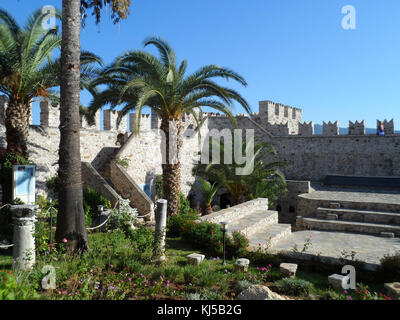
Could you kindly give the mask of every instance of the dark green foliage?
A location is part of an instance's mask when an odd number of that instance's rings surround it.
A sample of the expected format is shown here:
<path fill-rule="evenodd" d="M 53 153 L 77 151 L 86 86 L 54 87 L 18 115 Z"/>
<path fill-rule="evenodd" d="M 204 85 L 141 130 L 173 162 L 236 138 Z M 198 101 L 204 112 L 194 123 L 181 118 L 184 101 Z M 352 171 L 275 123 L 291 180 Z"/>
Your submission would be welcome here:
<path fill-rule="evenodd" d="M 48 179 L 47 179 L 45 183 L 47 188 L 55 194 L 58 194 L 58 190 L 60 182 L 58 175 L 57 173 L 56 175 Z"/>
<path fill-rule="evenodd" d="M 176 237 L 180 236 L 183 226 L 187 221 L 193 221 L 198 219 L 198 216 L 195 214 L 179 214 L 172 216 L 168 217 L 167 224 L 167 235 L 171 237 Z"/>
<path fill-rule="evenodd" d="M 110 201 L 101 195 L 95 190 L 89 187 L 83 192 L 83 202 L 85 213 L 85 215 L 87 218 L 86 224 L 90 226 L 90 223 L 92 219 L 98 217 L 99 215 L 98 209 L 97 207 L 98 205 L 102 205 L 105 209 L 110 209 L 111 205 Z"/>
<path fill-rule="evenodd" d="M 232 237 L 228 237 L 228 240 L 226 246 L 228 252 L 230 252 L 230 255 L 234 257 L 242 257 L 246 255 L 247 253 L 247 248 L 249 244 L 249 240 L 241 233 L 236 231 L 232 233 Z"/>
<path fill-rule="evenodd" d="M 206 222 L 196 222 L 193 220 L 188 220 L 182 224 L 181 234 L 182 240 L 201 249 L 205 254 L 212 256 L 221 256 L 223 252 L 223 234 L 220 225 Z M 241 255 L 245 254 L 248 243 L 248 241 L 242 234 L 235 233 L 232 237 L 226 234 L 226 257 L 228 258 L 241 256 Z"/>
<path fill-rule="evenodd" d="M 157 175 L 155 181 L 155 187 L 156 195 L 157 199 L 162 199 L 163 197 L 163 179 L 162 175 Z"/>
<path fill-rule="evenodd" d="M 179 202 L 179 214 L 193 214 L 194 212 L 194 210 L 190 207 L 190 203 L 188 199 L 183 195 L 185 194 L 180 193 L 178 194 Z"/>
<path fill-rule="evenodd" d="M 7 206 L 0 210 L 0 240 L 7 240 L 8 243 L 12 242 L 13 234 L 12 219 L 11 212 L 9 208 L 9 206 Z"/>
<path fill-rule="evenodd" d="M 295 296 L 308 295 L 314 290 L 314 287 L 312 283 L 301 279 L 297 279 L 285 278 L 283 279 L 275 282 L 274 284 L 277 289 L 278 292 L 283 294 Z"/>
<path fill-rule="evenodd" d="M 385 255 L 380 261 L 380 265 L 378 266 L 377 273 L 378 279 L 383 282 L 387 282 L 398 281 L 400 278 L 400 253 L 391 256 L 389 255 Z"/>

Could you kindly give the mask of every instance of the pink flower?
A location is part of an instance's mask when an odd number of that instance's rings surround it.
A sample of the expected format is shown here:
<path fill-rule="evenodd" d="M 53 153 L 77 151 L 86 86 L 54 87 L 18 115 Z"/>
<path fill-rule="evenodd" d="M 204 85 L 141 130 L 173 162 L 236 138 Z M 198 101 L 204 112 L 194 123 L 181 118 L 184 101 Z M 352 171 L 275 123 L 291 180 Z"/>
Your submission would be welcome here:
<path fill-rule="evenodd" d="M 68 240 L 65 238 L 63 238 L 62 241 L 64 243 L 66 243 Z"/>

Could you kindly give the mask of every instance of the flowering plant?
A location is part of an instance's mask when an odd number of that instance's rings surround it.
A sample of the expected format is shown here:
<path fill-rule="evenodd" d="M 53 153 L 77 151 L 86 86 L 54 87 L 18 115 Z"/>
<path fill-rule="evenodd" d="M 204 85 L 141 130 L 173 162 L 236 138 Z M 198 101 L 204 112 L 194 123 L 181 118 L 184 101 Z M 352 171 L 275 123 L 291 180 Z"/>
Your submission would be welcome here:
<path fill-rule="evenodd" d="M 356 289 L 350 291 L 346 290 L 344 290 L 344 294 L 346 298 L 346 300 L 392 300 L 391 298 L 381 293 L 373 292 L 369 291 L 369 290 L 368 286 L 364 285 L 361 283 L 357 284 L 357 285 Z"/>

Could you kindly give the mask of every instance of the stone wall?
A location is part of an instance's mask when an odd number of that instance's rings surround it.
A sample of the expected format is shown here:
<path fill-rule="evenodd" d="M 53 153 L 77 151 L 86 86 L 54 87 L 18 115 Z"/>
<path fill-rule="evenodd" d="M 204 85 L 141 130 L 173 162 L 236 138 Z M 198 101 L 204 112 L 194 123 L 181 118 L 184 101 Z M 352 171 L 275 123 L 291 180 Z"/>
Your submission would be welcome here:
<path fill-rule="evenodd" d="M 86 162 L 82 162 L 82 180 L 83 188 L 85 189 L 89 187 L 97 191 L 111 202 L 112 208 L 116 205 L 118 201 L 118 194 L 107 182 L 97 171 L 90 163 Z"/>
<path fill-rule="evenodd" d="M 349 135 L 332 135 L 337 133 L 338 123 L 330 123 L 330 135 L 313 135 L 313 123 L 300 125 L 301 117 L 301 110 L 266 101 L 260 103 L 260 112 L 250 116 L 239 114 L 236 118 L 240 129 L 253 129 L 258 141 L 272 143 L 278 154 L 270 159 L 285 161 L 290 167 L 284 171 L 288 180 L 322 180 L 327 174 L 340 174 L 374 176 L 400 176 L 400 135 L 390 134 L 394 129 L 393 120 L 385 123 L 386 135 L 382 137 L 374 135 L 356 135 L 363 132 L 362 123 L 356 122 Z M 100 130 L 100 113 L 96 114 L 97 124 L 89 127 L 83 120 L 81 131 L 81 160 L 89 163 L 98 171 L 116 156 L 130 160 L 127 172 L 137 185 L 149 184 L 151 188 L 151 199 L 154 200 L 155 192 L 155 176 L 162 173 L 161 163 L 162 137 L 159 131 L 154 129 L 159 127 L 160 121 L 156 114 L 142 115 L 140 131 L 136 136 L 127 132 L 127 120 L 117 129 L 116 122 L 117 112 L 106 111 L 104 119 L 106 130 Z M 44 102 L 42 105 L 41 126 L 30 126 L 28 149 L 30 158 L 37 164 L 37 186 L 38 194 L 46 194 L 45 181 L 56 174 L 58 167 L 59 124 L 58 108 L 50 106 Z M 190 130 L 196 128 L 191 115 L 184 114 L 183 119 L 186 128 L 181 157 L 181 184 L 183 193 L 187 195 L 191 189 L 190 183 L 195 182 L 191 172 L 194 163 L 199 160 L 199 153 L 205 145 L 211 129 L 221 130 L 225 128 L 234 129 L 230 119 L 215 113 L 209 113 L 200 131 L 201 138 Z M 273 126 L 280 121 L 287 122 L 288 128 L 293 128 L 297 122 L 298 135 L 276 136 L 268 130 L 268 125 Z M 4 126 L 1 122 L 7 100 L 0 96 L 0 147 L 6 147 Z M 133 125 L 131 121 L 130 126 L 132 131 Z"/>
<path fill-rule="evenodd" d="M 283 197 L 278 200 L 277 203 L 276 209 L 279 213 L 279 223 L 286 223 L 295 226 L 296 222 L 297 211 L 298 195 L 311 192 L 310 181 L 299 181 L 287 180 L 287 194 Z"/>
<path fill-rule="evenodd" d="M 322 181 L 326 175 L 331 174 L 356 175 L 367 176 L 400 176 L 400 135 L 384 136 L 367 135 L 365 136 L 352 136 L 345 135 L 336 137 L 323 136 L 301 137 L 300 136 L 265 138 L 262 140 L 273 143 L 278 155 L 273 159 L 284 161 L 291 167 L 283 171 L 287 179 L 296 180 L 303 180 Z"/>

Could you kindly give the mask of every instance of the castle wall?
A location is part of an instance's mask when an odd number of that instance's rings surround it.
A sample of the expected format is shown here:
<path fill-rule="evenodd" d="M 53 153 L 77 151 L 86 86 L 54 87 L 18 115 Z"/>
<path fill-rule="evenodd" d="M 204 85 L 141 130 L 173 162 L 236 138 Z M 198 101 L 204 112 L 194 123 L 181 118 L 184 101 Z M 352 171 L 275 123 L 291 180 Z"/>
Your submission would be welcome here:
<path fill-rule="evenodd" d="M 275 159 L 285 161 L 291 168 L 284 170 L 287 179 L 298 180 L 323 180 L 326 175 L 331 174 L 357 175 L 374 176 L 400 176 L 400 153 L 398 152 L 400 145 L 400 136 L 396 135 L 379 137 L 374 135 L 358 136 L 351 136 L 347 135 L 330 137 L 330 136 L 318 136 L 306 137 L 295 136 L 287 137 L 273 137 L 272 142 L 277 151 L 277 155 Z M 271 141 L 271 139 L 264 139 L 264 141 Z"/>
<path fill-rule="evenodd" d="M 273 159 L 284 161 L 291 167 L 284 170 L 287 180 L 322 180 L 327 174 L 339 174 L 377 176 L 400 176 L 400 135 L 393 135 L 393 121 L 385 123 L 386 135 L 382 137 L 374 135 L 363 135 L 365 124 L 357 122 L 351 129 L 349 135 L 331 135 L 336 133 L 337 124 L 328 123 L 329 135 L 313 135 L 313 123 L 301 125 L 301 110 L 267 102 L 260 102 L 260 112 L 249 117 L 242 115 L 236 117 L 240 129 L 254 129 L 256 138 L 259 142 L 271 142 L 278 153 Z M 127 141 L 119 154 L 119 158 L 126 158 L 130 160 L 127 172 L 137 184 L 150 184 L 153 201 L 155 193 L 155 176 L 162 173 L 161 138 L 159 131 L 150 129 L 159 126 L 160 122 L 156 115 L 142 115 L 140 133 Z M 58 168 L 59 125 L 58 109 L 43 104 L 41 118 L 42 122 L 40 126 L 30 126 L 28 148 L 29 156 L 37 165 L 37 189 L 39 194 L 46 194 L 45 181 L 55 175 Z M 100 114 L 96 115 L 97 122 L 95 126 L 88 127 L 82 122 L 81 135 L 81 160 L 90 163 L 98 170 L 117 153 L 121 145 L 119 135 L 123 134 L 126 142 L 128 135 L 126 121 L 118 129 L 115 123 L 117 112 L 109 112 L 104 118 L 106 130 L 98 130 Z M 194 182 L 192 171 L 193 164 L 199 159 L 199 152 L 204 145 L 208 134 L 211 129 L 221 130 L 225 128 L 234 129 L 228 117 L 215 114 L 206 114 L 207 118 L 201 130 L 201 139 L 199 147 L 199 137 L 186 129 L 181 156 L 181 185 L 183 193 L 187 195 L 191 188 L 188 184 Z M 289 129 L 297 120 L 298 135 L 276 136 L 271 135 L 265 121 L 287 121 Z M 0 122 L 0 146 L 6 148 L 4 123 Z M 183 115 L 185 128 L 195 128 L 193 119 L 188 115 Z M 4 109 L 4 99 L 0 99 L 0 120 Z M 275 112 L 283 115 L 279 120 Z M 292 116 L 292 125 L 288 119 Z M 127 118 L 132 121 L 132 115 Z M 131 122 L 130 127 L 132 131 L 133 126 Z"/>

